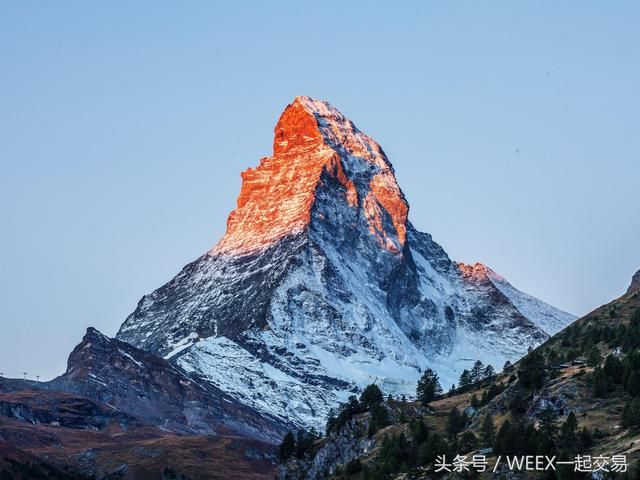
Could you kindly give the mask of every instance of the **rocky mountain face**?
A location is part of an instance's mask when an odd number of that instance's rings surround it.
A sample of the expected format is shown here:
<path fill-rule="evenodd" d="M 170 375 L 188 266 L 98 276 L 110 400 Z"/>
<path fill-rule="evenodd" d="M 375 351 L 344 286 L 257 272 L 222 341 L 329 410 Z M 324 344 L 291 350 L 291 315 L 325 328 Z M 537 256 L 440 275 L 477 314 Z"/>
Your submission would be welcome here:
<path fill-rule="evenodd" d="M 640 290 L 640 270 L 633 275 L 631 283 L 627 291 L 627 295 L 634 292 Z"/>
<path fill-rule="evenodd" d="M 426 367 L 438 371 L 444 385 L 456 382 L 461 371 L 478 359 L 497 368 L 516 359 L 572 321 L 574 317 L 520 291 L 483 264 L 467 265 L 453 262 L 429 234 L 418 232 L 408 220 L 409 206 L 395 178 L 394 169 L 380 146 L 328 103 L 298 96 L 285 110 L 275 128 L 273 156 L 261 159 L 259 167 L 242 172 L 242 187 L 235 210 L 229 215 L 226 234 L 215 247 L 187 266 L 167 284 L 143 298 L 121 327 L 117 338 L 151 354 L 160 356 L 206 389 L 215 388 L 238 403 L 271 418 L 309 428 L 322 426 L 329 409 L 369 383 L 378 383 L 385 392 L 413 395 L 416 381 Z"/>
<path fill-rule="evenodd" d="M 194 380 L 179 367 L 161 358 L 115 339 L 111 339 L 90 327 L 82 341 L 69 356 L 67 372 L 51 381 L 41 384 L 41 388 L 73 394 L 107 406 L 112 410 L 110 417 L 115 418 L 117 414 L 137 419 L 138 423 L 158 426 L 168 431 L 181 434 L 231 434 L 277 442 L 287 425 L 235 402 L 232 398 L 212 385 Z"/>
<path fill-rule="evenodd" d="M 378 445 L 378 440 L 366 435 L 370 419 L 366 418 L 353 419 L 337 432 L 324 439 L 321 446 L 315 451 L 312 458 L 306 457 L 301 459 L 294 457 L 284 464 L 280 466 L 278 474 L 281 480 L 319 480 L 329 478 L 330 474 L 339 466 L 348 464 L 352 459 L 364 456 L 371 453 Z"/>
<path fill-rule="evenodd" d="M 199 382 L 179 367 L 162 358 L 118 340 L 109 338 L 90 327 L 85 336 L 69 357 L 67 371 L 50 382 L 35 382 L 0 377 L 0 478 L 131 479 L 212 478 L 213 471 L 215 478 L 272 479 L 276 469 L 276 444 L 293 425 L 255 411 L 208 383 Z"/>

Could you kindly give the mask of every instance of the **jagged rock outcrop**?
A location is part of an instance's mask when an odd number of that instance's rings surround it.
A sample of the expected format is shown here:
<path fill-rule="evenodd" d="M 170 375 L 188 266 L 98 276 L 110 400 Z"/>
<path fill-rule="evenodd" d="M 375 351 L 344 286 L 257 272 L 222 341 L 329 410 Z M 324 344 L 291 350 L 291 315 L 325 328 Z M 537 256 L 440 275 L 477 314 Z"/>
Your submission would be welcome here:
<path fill-rule="evenodd" d="M 508 282 L 480 264 L 470 267 L 454 263 L 430 235 L 416 230 L 408 220 L 409 206 L 395 178 L 394 169 L 380 146 L 328 103 L 299 96 L 285 110 L 275 128 L 273 155 L 242 174 L 243 184 L 236 209 L 229 216 L 226 234 L 214 248 L 187 266 L 167 284 L 143 298 L 121 327 L 116 338 L 167 359 L 201 382 L 215 386 L 240 403 L 262 413 L 306 427 L 321 427 L 329 408 L 370 383 L 378 383 L 385 392 L 413 395 L 416 381 L 425 368 L 436 369 L 445 385 L 450 385 L 477 358 L 498 368 L 507 360 L 514 360 L 575 318 L 513 288 Z"/>
<path fill-rule="evenodd" d="M 67 371 L 62 375 L 49 382 L 42 384 L 41 388 L 71 393 L 85 397 L 110 406 L 118 414 L 135 418 L 142 422 L 161 427 L 172 432 L 190 434 L 234 434 L 276 442 L 287 428 L 287 424 L 257 413 L 253 410 L 236 402 L 226 394 L 210 384 L 201 384 L 178 367 L 162 358 L 136 348 L 124 342 L 109 338 L 93 328 L 89 328 L 81 343 L 77 345 L 69 357 Z"/>
<path fill-rule="evenodd" d="M 324 439 L 322 443 L 310 458 L 299 459 L 294 457 L 279 468 L 279 480 L 320 480 L 325 479 L 335 472 L 336 468 L 345 464 L 368 453 L 377 446 L 377 439 L 366 435 L 369 422 L 369 415 L 364 415 L 359 418 L 353 419 L 344 426 L 337 432 Z"/>

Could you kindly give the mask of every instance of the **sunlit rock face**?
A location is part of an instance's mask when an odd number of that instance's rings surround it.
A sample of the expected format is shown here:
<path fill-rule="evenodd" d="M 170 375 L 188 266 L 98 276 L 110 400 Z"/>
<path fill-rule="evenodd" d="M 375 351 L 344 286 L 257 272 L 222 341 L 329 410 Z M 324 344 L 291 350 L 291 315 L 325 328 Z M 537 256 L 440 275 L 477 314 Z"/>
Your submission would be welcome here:
<path fill-rule="evenodd" d="M 242 173 L 242 187 L 235 210 L 229 215 L 226 234 L 211 252 L 244 255 L 264 249 L 286 236 L 305 231 L 310 225 L 314 206 L 318 209 L 318 197 L 329 188 L 340 208 L 351 208 L 357 216 L 363 218 L 368 229 L 377 239 L 382 247 L 399 253 L 406 239 L 408 206 L 394 176 L 393 170 L 380 146 L 329 104 L 306 97 L 298 97 L 285 110 L 275 128 L 273 156 L 262 159 L 256 169 L 250 168 Z"/>
<path fill-rule="evenodd" d="M 454 263 L 429 234 L 418 232 L 408 220 L 408 204 L 398 185 L 390 163 L 380 146 L 328 103 L 299 96 L 285 110 L 275 128 L 273 156 L 261 160 L 258 168 L 245 170 L 237 207 L 229 216 L 226 234 L 214 248 L 187 266 L 167 284 L 143 298 L 118 332 L 118 338 L 164 357 L 258 411 L 307 427 L 321 427 L 329 409 L 370 383 L 378 383 L 386 392 L 413 395 L 416 381 L 425 367 L 437 370 L 446 386 L 456 381 L 461 371 L 478 359 L 499 369 L 506 360 L 514 360 L 571 321 L 573 317 L 515 289 L 503 278 L 479 263 L 471 267 Z"/>

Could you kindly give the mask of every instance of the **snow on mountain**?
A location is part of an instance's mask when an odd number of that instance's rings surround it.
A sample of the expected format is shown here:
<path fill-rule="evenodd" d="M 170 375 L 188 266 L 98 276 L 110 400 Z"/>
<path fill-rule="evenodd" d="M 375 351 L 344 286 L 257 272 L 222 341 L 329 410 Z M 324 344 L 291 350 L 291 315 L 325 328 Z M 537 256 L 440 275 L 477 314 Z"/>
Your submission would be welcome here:
<path fill-rule="evenodd" d="M 552 336 L 577 318 L 576 317 L 517 289 L 510 284 L 506 279 L 485 265 L 478 263 L 471 265 L 466 265 L 462 263 L 457 264 L 463 271 L 467 272 L 467 277 L 472 276 L 478 278 L 485 278 L 493 284 L 496 288 L 502 292 L 523 316 L 529 319 L 537 326 L 550 336 Z"/>
<path fill-rule="evenodd" d="M 396 181 L 393 168 L 380 146 L 328 103 L 298 96 L 284 111 L 275 129 L 274 154 L 242 174 L 243 184 L 236 209 L 229 216 L 225 237 L 211 250 L 187 266 L 167 284 L 143 298 L 118 332 L 118 338 L 164 357 L 255 410 L 306 427 L 321 427 L 330 408 L 373 381 L 386 392 L 413 395 L 417 380 L 426 367 L 437 370 L 445 387 L 457 381 L 460 372 L 478 359 L 499 369 L 506 360 L 514 361 L 574 318 L 521 292 L 487 268 L 454 263 L 429 234 L 418 232 L 408 220 L 409 206 Z"/>

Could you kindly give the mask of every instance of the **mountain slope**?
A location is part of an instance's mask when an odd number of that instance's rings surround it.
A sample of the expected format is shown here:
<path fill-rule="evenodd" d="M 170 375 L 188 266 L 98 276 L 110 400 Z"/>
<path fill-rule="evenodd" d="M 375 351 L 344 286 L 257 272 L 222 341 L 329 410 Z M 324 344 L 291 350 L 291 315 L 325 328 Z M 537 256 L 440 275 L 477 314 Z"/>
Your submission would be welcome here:
<path fill-rule="evenodd" d="M 565 327 L 575 319 L 575 316 L 567 313 L 517 289 L 510 284 L 506 279 L 483 264 L 477 263 L 473 265 L 466 265 L 462 263 L 457 263 L 466 279 L 473 279 L 477 283 L 489 283 L 505 295 L 508 299 L 522 315 L 529 319 L 533 319 L 534 323 L 549 335 L 553 335 Z"/>
<path fill-rule="evenodd" d="M 285 431 L 287 424 L 262 415 L 232 400 L 228 395 L 211 385 L 199 383 L 178 367 L 163 359 L 118 340 L 109 338 L 93 328 L 89 328 L 82 341 L 69 356 L 67 372 L 51 381 L 40 384 L 40 388 L 76 394 L 108 405 L 118 413 L 135 418 L 141 423 L 159 426 L 165 430 L 181 434 L 228 434 L 239 435 L 273 442 Z"/>
<path fill-rule="evenodd" d="M 261 159 L 259 167 L 242 172 L 242 187 L 236 208 L 229 216 L 226 234 L 213 249 L 184 268 L 172 281 L 143 298 L 121 327 L 116 338 L 166 358 L 191 374 L 229 394 L 239 402 L 268 415 L 306 427 L 320 426 L 330 407 L 371 382 L 380 383 L 385 391 L 412 394 L 416 380 L 425 368 L 434 368 L 448 385 L 477 358 L 498 367 L 506 360 L 515 360 L 574 318 L 517 290 L 493 273 L 478 275 L 453 262 L 429 234 L 418 232 L 408 220 L 409 206 L 395 178 L 393 168 L 380 146 L 328 103 L 298 96 L 284 111 L 275 129 L 273 156 Z"/>
<path fill-rule="evenodd" d="M 166 480 L 172 478 L 207 479 L 239 478 L 246 479 L 272 479 L 275 471 L 275 448 L 273 444 L 236 436 L 218 435 L 178 435 L 165 429 L 129 421 L 121 423 L 118 417 L 124 416 L 108 406 L 78 396 L 40 389 L 40 390 L 21 391 L 19 395 L 1 394 L 3 404 L 10 403 L 14 406 L 13 412 L 0 411 L 0 478 L 33 480 L 43 478 L 72 480 L 95 479 Z M 98 415 L 86 416 L 87 409 L 95 411 Z"/>
<path fill-rule="evenodd" d="M 292 425 L 255 412 L 208 383 L 200 383 L 186 372 L 166 360 L 115 339 L 111 339 L 91 327 L 69 357 L 67 371 L 49 383 L 0 378 L 0 478 L 58 478 L 70 479 L 101 478 L 156 479 L 183 478 L 200 479 L 223 478 L 271 479 L 275 470 L 275 444 Z"/>
<path fill-rule="evenodd" d="M 471 478 L 610 478 L 631 479 L 640 473 L 640 384 L 629 379 L 639 371 L 640 359 L 640 291 L 633 291 L 593 311 L 554 336 L 513 366 L 510 371 L 442 396 L 426 406 L 417 403 L 394 400 L 381 402 L 382 407 L 388 412 L 388 422 L 372 432 L 373 411 L 361 410 L 341 427 L 308 447 L 303 458 L 289 457 L 280 470 L 281 480 L 360 479 L 411 479 L 459 478 L 442 470 L 438 476 L 434 462 L 437 455 L 446 455 L 450 464 L 456 454 L 467 460 Z M 510 471 L 504 455 L 546 455 L 570 462 L 569 466 L 555 465 L 562 473 Z M 623 471 L 609 475 L 598 469 L 596 460 L 599 456 L 609 472 L 613 455 L 625 457 L 627 476 Z M 573 472 L 576 455 L 590 459 L 594 474 Z M 482 472 L 470 465 L 473 455 L 486 457 L 487 469 Z M 453 409 L 466 416 L 453 431 Z M 491 438 L 487 439 L 485 425 L 489 416 L 495 429 Z M 502 455 L 502 467 L 493 472 L 498 455 Z M 573 430 L 568 429 L 570 415 L 574 420 Z M 553 426 L 545 431 L 545 422 Z"/>

